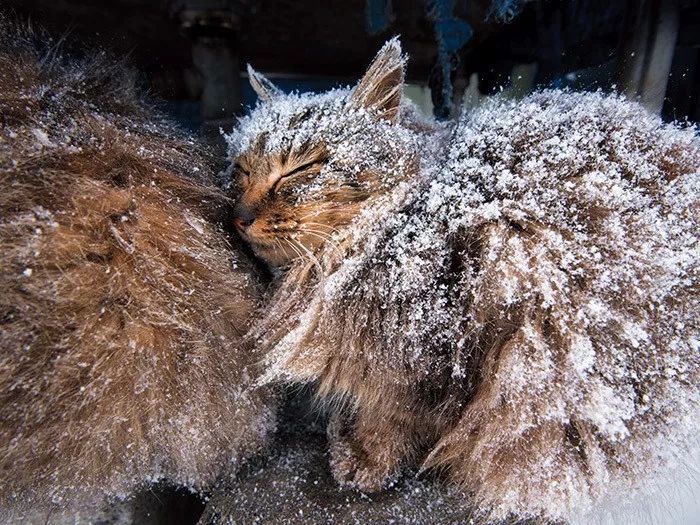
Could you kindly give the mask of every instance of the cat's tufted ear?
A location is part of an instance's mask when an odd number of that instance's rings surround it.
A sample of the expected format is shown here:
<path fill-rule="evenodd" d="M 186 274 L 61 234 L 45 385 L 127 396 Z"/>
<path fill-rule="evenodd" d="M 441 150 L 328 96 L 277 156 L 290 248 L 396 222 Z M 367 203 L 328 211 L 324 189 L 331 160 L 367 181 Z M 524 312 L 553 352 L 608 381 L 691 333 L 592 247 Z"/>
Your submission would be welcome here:
<path fill-rule="evenodd" d="M 350 99 L 352 103 L 376 111 L 380 118 L 394 122 L 398 115 L 404 76 L 406 58 L 403 56 L 399 39 L 395 37 L 384 44 L 367 71 L 354 90 Z"/>
<path fill-rule="evenodd" d="M 261 74 L 254 70 L 250 64 L 247 65 L 247 70 L 251 86 L 263 102 L 268 102 L 282 93 L 280 89 L 275 86 L 271 81 Z"/>

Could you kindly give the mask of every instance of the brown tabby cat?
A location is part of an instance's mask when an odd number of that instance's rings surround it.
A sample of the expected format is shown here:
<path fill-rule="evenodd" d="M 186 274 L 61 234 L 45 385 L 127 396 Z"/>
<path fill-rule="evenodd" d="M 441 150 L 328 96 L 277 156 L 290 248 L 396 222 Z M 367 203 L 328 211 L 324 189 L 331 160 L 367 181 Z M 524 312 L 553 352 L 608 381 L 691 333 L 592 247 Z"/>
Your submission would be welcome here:
<path fill-rule="evenodd" d="M 21 509 L 90 507 L 105 497 L 125 496 L 144 484 L 160 479 L 200 488 L 231 470 L 237 460 L 258 449 L 273 421 L 267 389 L 250 389 L 258 356 L 241 341 L 258 303 L 260 288 L 250 263 L 215 225 L 227 206 L 227 200 L 212 187 L 211 156 L 149 109 L 135 94 L 132 76 L 120 66 L 110 65 L 108 56 L 75 63 L 61 57 L 47 37 L 0 19 L 0 321 L 0 520 Z"/>
<path fill-rule="evenodd" d="M 665 124 L 636 105 L 614 96 L 545 91 L 515 103 L 499 99 L 445 127 L 421 120 L 401 95 L 405 60 L 396 39 L 386 44 L 356 87 L 322 94 L 285 95 L 252 69 L 249 76 L 262 101 L 228 137 L 234 177 L 241 192 L 234 221 L 242 237 L 279 275 L 272 302 L 253 334 L 268 350 L 269 377 L 311 383 L 336 412 L 329 427 L 332 469 L 340 483 L 368 491 L 388 486 L 404 466 L 443 467 L 489 517 L 567 519 L 605 497 L 627 490 L 671 458 L 679 458 L 700 424 L 699 284 L 700 142 L 691 130 Z"/>

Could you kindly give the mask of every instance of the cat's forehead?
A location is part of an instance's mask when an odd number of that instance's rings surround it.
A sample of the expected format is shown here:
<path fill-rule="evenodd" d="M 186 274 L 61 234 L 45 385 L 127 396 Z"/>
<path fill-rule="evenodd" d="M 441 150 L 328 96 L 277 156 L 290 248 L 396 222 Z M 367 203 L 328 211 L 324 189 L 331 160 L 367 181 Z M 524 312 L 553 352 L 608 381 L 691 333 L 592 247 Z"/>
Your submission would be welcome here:
<path fill-rule="evenodd" d="M 272 120 L 267 124 L 279 127 L 291 128 L 313 117 L 318 118 L 330 113 L 339 111 L 346 102 L 348 90 L 333 90 L 325 93 L 305 93 L 301 94 L 295 93 L 277 96 L 271 100 L 257 105 L 250 115 L 250 119 L 260 122 L 264 120 Z"/>
<path fill-rule="evenodd" d="M 394 122 L 380 118 L 372 110 L 353 102 L 351 89 L 341 89 L 319 94 L 277 94 L 270 100 L 258 104 L 250 114 L 240 119 L 238 124 L 226 138 L 228 145 L 228 156 L 231 161 L 246 159 L 251 162 L 266 162 L 278 156 L 285 158 L 291 154 L 303 156 L 306 152 L 323 150 L 327 164 L 332 171 L 340 167 L 353 173 L 364 171 L 375 171 L 389 177 L 393 174 L 401 175 L 412 161 L 414 152 L 423 148 L 429 148 L 431 142 L 427 136 L 404 124 L 404 119 L 414 121 L 417 110 L 407 101 L 402 101 L 399 122 Z"/>
<path fill-rule="evenodd" d="M 350 134 L 356 137 L 375 125 L 376 121 L 364 108 L 358 108 L 348 104 L 350 89 L 337 89 L 319 94 L 288 94 L 275 96 L 272 100 L 260 103 L 245 117 L 241 118 L 232 132 L 226 137 L 229 147 L 229 156 L 233 158 L 254 150 L 267 154 L 293 151 L 297 149 L 320 144 L 331 146 Z"/>

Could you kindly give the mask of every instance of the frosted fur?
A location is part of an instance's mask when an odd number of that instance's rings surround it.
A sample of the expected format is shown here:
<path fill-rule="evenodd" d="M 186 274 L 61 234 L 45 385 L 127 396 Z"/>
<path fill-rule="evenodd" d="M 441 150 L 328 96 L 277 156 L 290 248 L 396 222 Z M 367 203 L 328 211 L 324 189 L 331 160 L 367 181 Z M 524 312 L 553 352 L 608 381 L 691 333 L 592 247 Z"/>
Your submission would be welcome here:
<path fill-rule="evenodd" d="M 220 476 L 231 475 L 242 458 L 259 450 L 274 423 L 272 397 L 267 389 L 252 389 L 259 354 L 242 342 L 261 293 L 252 265 L 217 226 L 229 203 L 213 186 L 210 155 L 148 108 L 135 92 L 131 73 L 108 57 L 99 56 L 80 61 L 66 60 L 46 36 L 0 21 L 0 310 L 0 521 L 25 510 L 50 513 L 49 509 L 94 509 L 108 498 L 125 497 L 159 479 L 204 490 Z"/>
<path fill-rule="evenodd" d="M 248 76 L 251 85 L 261 100 L 269 101 L 281 92 L 263 76 L 259 74 L 248 64 L 247 69 Z"/>
<path fill-rule="evenodd" d="M 563 520 L 589 509 L 602 498 L 617 497 L 682 458 L 700 423 L 700 370 L 698 301 L 700 144 L 693 129 L 665 123 L 620 97 L 600 93 L 538 92 L 519 102 L 496 100 L 472 114 L 462 116 L 448 129 L 413 125 L 409 109 L 402 109 L 395 124 L 374 117 L 377 113 L 348 110 L 349 91 L 325 94 L 281 96 L 258 106 L 229 138 L 232 159 L 243 158 L 264 135 L 270 148 L 287 156 L 304 143 L 329 148 L 327 167 L 343 163 L 344 169 L 322 168 L 317 179 L 297 188 L 305 205 L 332 206 L 317 199 L 319 186 L 341 187 L 352 179 L 352 165 L 383 172 L 382 185 L 369 190 L 350 221 L 330 225 L 334 233 L 326 244 L 299 254 L 280 277 L 271 303 L 253 334 L 268 350 L 268 380 L 315 382 L 319 395 L 337 408 L 329 430 L 333 473 L 341 483 L 371 491 L 385 486 L 407 465 L 442 468 L 487 516 Z M 293 115 L 318 114 L 297 128 Z M 408 173 L 395 159 L 412 159 Z"/>
<path fill-rule="evenodd" d="M 364 171 L 375 170 L 395 179 L 402 177 L 415 158 L 413 154 L 406 156 L 405 151 L 413 152 L 428 146 L 421 143 L 423 136 L 415 131 L 415 127 L 433 125 L 423 122 L 417 110 L 408 103 L 403 103 L 404 118 L 416 124 L 410 127 L 392 126 L 387 120 L 377 123 L 372 112 L 362 107 L 355 106 L 350 99 L 351 89 L 337 89 L 321 94 L 288 94 L 275 99 L 272 104 L 260 104 L 248 115 L 240 119 L 239 124 L 226 138 L 229 145 L 229 155 L 234 158 L 242 152 L 249 151 L 260 145 L 265 154 L 274 154 L 296 150 L 310 144 L 322 143 L 328 152 L 329 161 L 324 167 L 316 185 L 321 188 L 325 179 L 340 171 L 351 175 L 357 175 Z"/>

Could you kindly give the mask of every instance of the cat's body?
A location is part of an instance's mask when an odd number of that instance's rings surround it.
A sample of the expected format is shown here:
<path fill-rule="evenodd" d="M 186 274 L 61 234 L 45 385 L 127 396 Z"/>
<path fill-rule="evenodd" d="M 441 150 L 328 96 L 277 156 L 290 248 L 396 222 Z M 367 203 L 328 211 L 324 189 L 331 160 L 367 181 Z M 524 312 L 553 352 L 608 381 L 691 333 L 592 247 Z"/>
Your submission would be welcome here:
<path fill-rule="evenodd" d="M 313 383 L 335 412 L 329 428 L 332 467 L 337 480 L 366 491 L 385 487 L 405 465 L 441 467 L 473 496 L 479 508 L 493 516 L 566 518 L 610 494 L 624 490 L 680 453 L 698 431 L 700 371 L 698 296 L 698 233 L 700 209 L 700 144 L 692 131 L 664 125 L 635 105 L 610 95 L 543 92 L 518 103 L 496 102 L 446 128 L 419 122 L 409 106 L 399 106 L 403 61 L 396 41 L 386 45 L 357 88 L 320 95 L 283 95 L 251 70 L 252 82 L 264 100 L 229 138 L 242 193 L 236 223 L 259 257 L 285 269 L 254 335 L 268 348 L 269 378 Z"/>
<path fill-rule="evenodd" d="M 201 488 L 234 470 L 236 461 L 259 448 L 273 422 L 267 389 L 251 389 L 258 356 L 241 341 L 259 301 L 260 286 L 250 262 L 215 225 L 224 213 L 228 202 L 212 185 L 211 156 L 148 108 L 135 93 L 131 74 L 105 57 L 76 61 L 65 60 L 45 36 L 0 20 L 0 247 L 0 320 L 0 516 L 21 509 L 92 507 L 106 497 L 124 496 L 158 479 Z"/>

